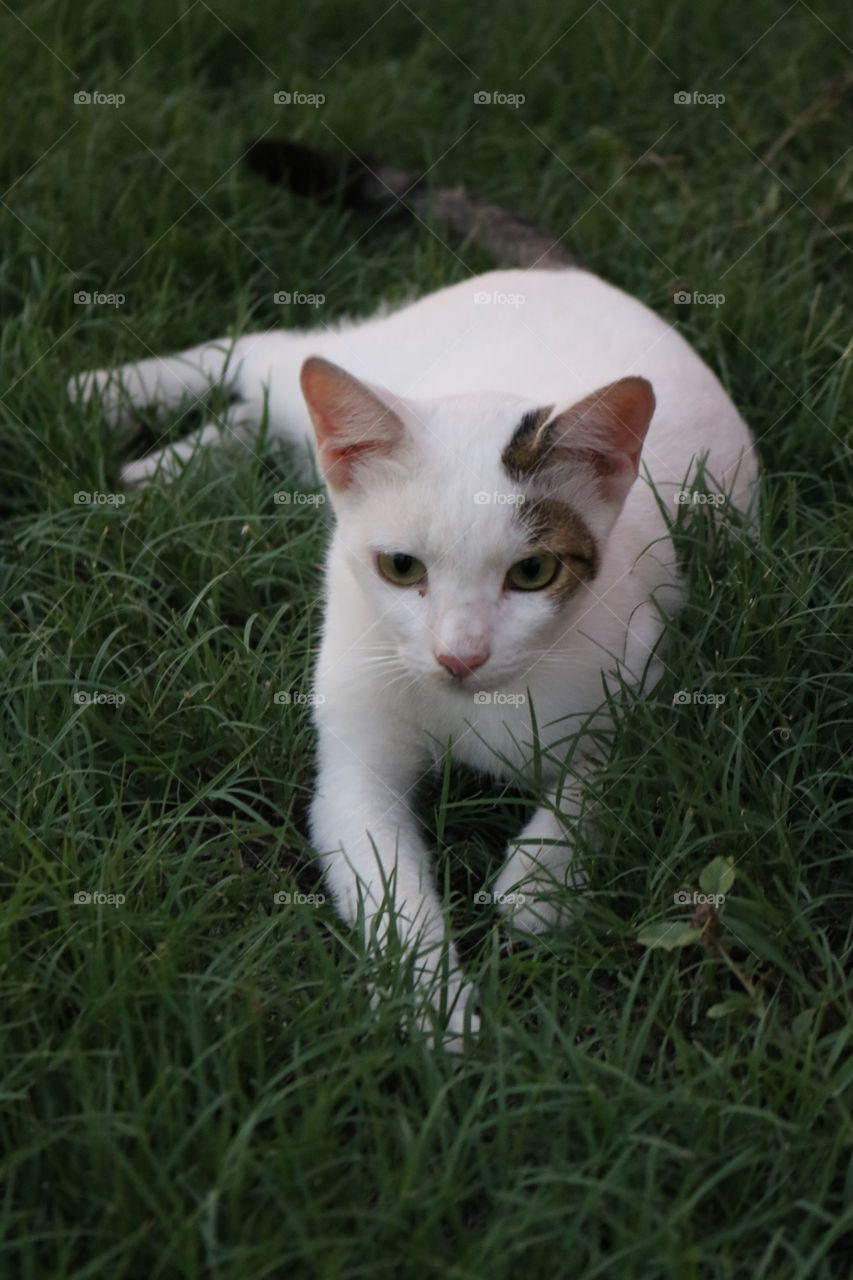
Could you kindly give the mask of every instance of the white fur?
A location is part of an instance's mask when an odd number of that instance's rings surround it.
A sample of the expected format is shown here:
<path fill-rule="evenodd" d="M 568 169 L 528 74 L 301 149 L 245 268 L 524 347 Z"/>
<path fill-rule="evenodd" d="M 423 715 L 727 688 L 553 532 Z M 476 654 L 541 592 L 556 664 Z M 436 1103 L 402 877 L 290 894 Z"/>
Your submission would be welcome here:
<path fill-rule="evenodd" d="M 225 380 L 236 394 L 234 413 L 221 427 L 245 440 L 268 404 L 269 429 L 310 450 L 313 432 L 299 383 L 300 366 L 312 354 L 334 362 L 365 383 L 389 391 L 406 430 L 406 445 L 395 456 L 364 467 L 362 483 L 332 494 L 337 520 L 326 573 L 326 618 L 317 672 L 318 779 L 311 830 L 337 905 L 348 920 L 362 919 L 381 944 L 392 919 L 432 1000 L 448 999 L 448 1032 L 455 1038 L 477 1020 L 429 871 L 429 853 L 410 808 L 414 787 L 449 747 L 456 758 L 501 778 L 519 770 L 532 780 L 535 755 L 548 799 L 510 848 L 494 891 L 525 898 L 501 907 L 521 929 L 538 930 L 564 917 L 571 845 L 565 826 L 576 820 L 583 799 L 580 778 L 590 763 L 584 728 L 602 724 L 602 682 L 615 674 L 651 685 L 660 674 L 660 609 L 675 609 L 681 596 L 673 548 L 651 486 L 670 509 L 701 456 L 708 474 L 739 509 L 747 508 L 756 474 L 749 431 L 720 384 L 676 330 L 636 300 L 585 271 L 498 271 L 442 290 L 394 312 L 336 329 L 254 335 L 200 346 L 179 356 L 89 374 L 74 383 L 74 395 L 100 394 L 114 423 L 125 424 L 131 407 L 152 402 L 171 405 Z M 524 553 L 524 538 L 510 502 L 474 500 L 514 492 L 500 455 L 526 411 L 552 405 L 559 411 L 627 374 L 649 380 L 658 402 L 642 455 L 641 473 L 611 529 L 613 514 L 591 496 L 580 472 L 570 497 L 603 547 L 599 573 L 557 616 L 542 594 L 502 590 L 507 568 Z M 372 558 L 376 548 L 413 554 L 428 564 L 428 591 L 395 587 L 379 577 Z M 454 680 L 435 657 L 487 643 L 492 656 L 466 681 Z M 192 445 L 129 465 L 128 482 L 173 471 Z M 534 752 L 531 703 L 540 733 Z M 576 738 L 568 779 L 563 766 Z M 215 434 L 211 424 L 199 436 L 204 444 Z"/>

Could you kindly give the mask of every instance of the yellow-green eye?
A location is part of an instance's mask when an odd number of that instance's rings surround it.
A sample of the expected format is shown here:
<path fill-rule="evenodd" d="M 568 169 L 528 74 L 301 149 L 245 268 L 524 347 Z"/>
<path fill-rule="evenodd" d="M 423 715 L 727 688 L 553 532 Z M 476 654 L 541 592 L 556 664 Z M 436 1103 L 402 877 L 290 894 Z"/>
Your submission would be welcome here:
<path fill-rule="evenodd" d="M 406 553 L 398 552 L 394 553 L 378 553 L 377 562 L 380 573 L 390 582 L 396 585 L 405 586 L 415 585 L 426 576 L 426 567 L 421 561 Z"/>
<path fill-rule="evenodd" d="M 507 575 L 507 586 L 515 590 L 533 591 L 545 589 L 555 579 L 560 568 L 560 563 L 555 555 L 547 553 L 530 556 L 518 562 L 511 567 Z"/>

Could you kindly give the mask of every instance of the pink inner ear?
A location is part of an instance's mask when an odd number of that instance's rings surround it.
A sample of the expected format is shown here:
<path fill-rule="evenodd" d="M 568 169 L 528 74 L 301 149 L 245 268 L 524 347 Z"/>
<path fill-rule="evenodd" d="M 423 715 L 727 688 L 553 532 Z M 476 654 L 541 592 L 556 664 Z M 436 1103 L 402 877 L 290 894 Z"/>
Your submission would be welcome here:
<path fill-rule="evenodd" d="M 302 391 L 314 426 L 321 469 L 331 487 L 336 490 L 346 489 L 354 482 L 356 466 L 374 454 L 389 454 L 402 438 L 403 425 L 398 415 L 370 388 L 338 366 L 319 357 L 310 357 L 303 365 L 300 378 Z"/>
<path fill-rule="evenodd" d="M 604 496 L 610 501 L 622 501 L 638 473 L 641 451 L 655 408 L 655 396 L 651 385 L 645 378 L 632 376 L 612 383 L 584 398 L 562 414 L 551 425 L 555 450 L 562 455 L 567 454 L 589 466 L 601 480 Z"/>

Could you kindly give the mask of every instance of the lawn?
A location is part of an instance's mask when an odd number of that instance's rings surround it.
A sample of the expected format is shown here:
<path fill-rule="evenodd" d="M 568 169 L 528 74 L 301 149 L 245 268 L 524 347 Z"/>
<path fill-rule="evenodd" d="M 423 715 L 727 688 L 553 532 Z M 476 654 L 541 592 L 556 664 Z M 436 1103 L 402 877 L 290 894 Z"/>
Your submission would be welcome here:
<path fill-rule="evenodd" d="M 733 6 L 574 0 L 566 6 L 316 3 L 39 3 L 0 4 L 2 95 L 2 648 L 2 1191 L 0 1273 L 25 1280 L 303 1277 L 831 1280 L 853 1268 L 851 929 L 853 530 L 850 387 L 853 85 L 848 7 L 839 0 Z M 266 186 L 239 164 L 247 141 L 264 134 L 371 152 L 449 186 L 461 181 L 551 227 L 591 266 L 675 322 L 720 375 L 756 432 L 763 466 L 761 532 L 714 528 L 697 503 L 679 532 L 691 587 L 689 608 L 672 627 L 667 675 L 649 700 L 628 696 L 613 755 L 597 783 L 597 835 L 580 850 L 592 880 L 587 908 L 571 929 L 526 945 L 510 942 L 477 896 L 532 799 L 450 770 L 421 797 L 465 965 L 482 991 L 483 1034 L 461 1059 L 399 1034 L 411 996 L 392 963 L 379 976 L 322 895 L 306 834 L 314 735 L 303 700 L 319 636 L 321 567 L 328 517 L 320 504 L 275 502 L 293 484 L 287 455 L 270 442 L 195 458 L 174 484 L 121 493 L 120 460 L 153 444 L 161 425 L 124 442 L 64 394 L 69 374 L 255 328 L 322 325 L 465 277 L 491 264 L 436 226 L 356 215 Z M 699 892 L 704 867 L 719 858 L 736 876 L 702 938 L 672 950 L 643 946 L 644 930 L 692 917 L 675 895 Z M 366 987 L 380 977 L 392 994 L 371 1011 Z"/>

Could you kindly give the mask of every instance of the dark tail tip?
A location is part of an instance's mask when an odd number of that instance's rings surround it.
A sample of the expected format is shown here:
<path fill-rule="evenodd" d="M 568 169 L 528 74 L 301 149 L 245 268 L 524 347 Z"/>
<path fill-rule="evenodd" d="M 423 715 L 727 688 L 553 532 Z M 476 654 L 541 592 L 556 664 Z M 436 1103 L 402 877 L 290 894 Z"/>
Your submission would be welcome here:
<path fill-rule="evenodd" d="M 464 187 L 430 188 L 422 177 L 352 154 L 337 156 L 285 139 L 263 139 L 250 144 L 244 155 L 247 166 L 266 180 L 286 185 L 296 194 L 324 202 L 338 201 L 353 210 L 382 211 L 382 216 L 401 214 L 428 218 L 435 214 L 458 236 L 473 238 L 499 265 L 520 267 L 543 266 L 559 268 L 578 264 L 576 259 L 550 234 L 525 219 L 469 193 Z"/>
<path fill-rule="evenodd" d="M 297 195 L 315 199 L 322 203 L 329 203 L 339 199 L 351 208 L 367 208 L 375 203 L 374 197 L 365 190 L 365 183 L 371 172 L 371 164 L 354 156 L 336 156 L 302 144 L 281 139 L 263 139 L 250 143 L 243 157 L 248 168 L 269 182 L 283 184 Z"/>

